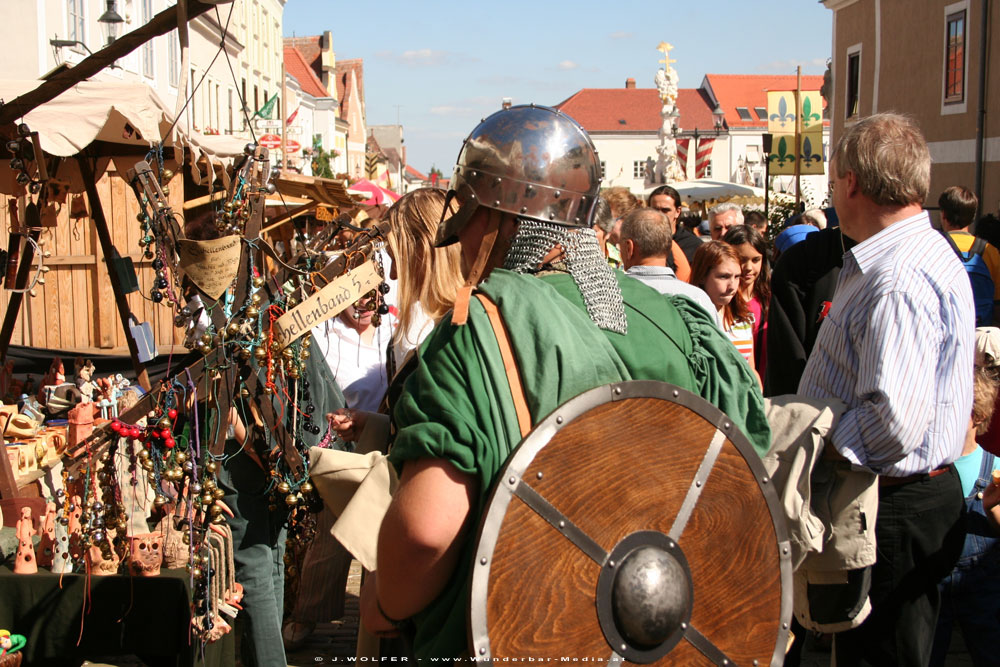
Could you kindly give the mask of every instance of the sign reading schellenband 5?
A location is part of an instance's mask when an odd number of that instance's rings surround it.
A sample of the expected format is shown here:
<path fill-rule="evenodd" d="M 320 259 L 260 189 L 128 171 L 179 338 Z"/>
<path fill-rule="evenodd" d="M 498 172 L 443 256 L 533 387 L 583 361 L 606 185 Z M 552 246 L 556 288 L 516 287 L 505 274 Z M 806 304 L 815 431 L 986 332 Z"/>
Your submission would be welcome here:
<path fill-rule="evenodd" d="M 382 281 L 372 261 L 368 261 L 331 282 L 293 309 L 287 312 L 275 322 L 275 335 L 281 347 L 285 347 L 307 333 L 313 328 L 334 317 L 361 298 L 361 296 L 373 289 Z"/>

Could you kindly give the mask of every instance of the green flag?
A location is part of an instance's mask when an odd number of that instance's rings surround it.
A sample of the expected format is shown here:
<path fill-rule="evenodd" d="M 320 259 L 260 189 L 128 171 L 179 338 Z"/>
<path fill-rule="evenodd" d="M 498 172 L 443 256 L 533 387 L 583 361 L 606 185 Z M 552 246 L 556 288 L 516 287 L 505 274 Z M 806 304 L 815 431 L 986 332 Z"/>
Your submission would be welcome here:
<path fill-rule="evenodd" d="M 265 102 L 263 106 L 254 113 L 252 117 L 259 117 L 265 119 L 270 120 L 275 108 L 278 96 L 276 92 L 270 99 Z"/>

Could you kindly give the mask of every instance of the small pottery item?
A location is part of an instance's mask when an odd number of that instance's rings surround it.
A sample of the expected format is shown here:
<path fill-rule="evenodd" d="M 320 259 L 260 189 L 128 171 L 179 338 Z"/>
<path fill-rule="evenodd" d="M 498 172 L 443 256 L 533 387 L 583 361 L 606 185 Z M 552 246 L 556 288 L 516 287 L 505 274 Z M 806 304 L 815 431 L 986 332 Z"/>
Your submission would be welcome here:
<path fill-rule="evenodd" d="M 151 533 L 134 535 L 130 537 L 130 551 L 129 564 L 131 573 L 136 576 L 157 576 L 160 572 L 163 556 L 163 538 L 162 533 Z"/>
<path fill-rule="evenodd" d="M 46 512 L 41 522 L 41 538 L 37 548 L 37 561 L 39 566 L 46 567 L 52 567 L 55 550 L 55 530 L 56 504 L 49 501 L 46 505 Z"/>
<path fill-rule="evenodd" d="M 20 574 L 32 574 L 37 573 L 37 562 L 32 542 L 34 531 L 30 507 L 22 507 L 21 516 L 16 525 L 16 533 L 18 540 L 18 546 L 14 568 L 14 572 Z"/>

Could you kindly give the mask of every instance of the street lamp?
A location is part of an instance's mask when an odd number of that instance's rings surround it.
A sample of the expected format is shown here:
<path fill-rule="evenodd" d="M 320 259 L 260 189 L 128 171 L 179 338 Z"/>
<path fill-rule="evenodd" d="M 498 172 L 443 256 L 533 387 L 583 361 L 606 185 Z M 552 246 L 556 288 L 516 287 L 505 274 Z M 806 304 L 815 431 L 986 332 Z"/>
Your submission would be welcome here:
<path fill-rule="evenodd" d="M 53 38 L 49 40 L 50 45 L 56 48 L 79 46 L 86 50 L 89 55 L 93 55 L 93 53 L 89 47 L 83 42 L 79 40 L 73 40 Z"/>
<path fill-rule="evenodd" d="M 125 22 L 123 18 L 115 10 L 116 0 L 107 0 L 106 5 L 107 9 L 97 21 L 105 26 L 106 44 L 110 44 L 116 40 L 119 25 Z"/>
<path fill-rule="evenodd" d="M 712 113 L 715 132 L 716 136 L 720 133 L 724 126 L 725 114 L 720 105 L 717 104 Z"/>

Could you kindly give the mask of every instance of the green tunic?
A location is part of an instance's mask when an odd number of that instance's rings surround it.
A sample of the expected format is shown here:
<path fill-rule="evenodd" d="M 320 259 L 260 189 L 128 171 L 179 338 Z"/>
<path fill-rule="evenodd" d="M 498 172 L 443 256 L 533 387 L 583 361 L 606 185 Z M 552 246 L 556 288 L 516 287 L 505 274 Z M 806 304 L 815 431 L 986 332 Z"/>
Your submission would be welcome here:
<path fill-rule="evenodd" d="M 559 273 L 533 277 L 496 269 L 479 289 L 496 304 L 508 329 L 534 424 L 561 404 L 587 390 L 609 383 L 630 380 L 660 380 L 697 393 L 724 411 L 749 438 L 761 455 L 769 449 L 770 435 L 757 382 L 745 361 L 703 310 L 685 297 L 665 295 L 618 272 L 628 323 L 627 335 L 598 329 L 589 318 L 580 293 L 570 275 Z M 389 458 L 399 469 L 406 460 L 440 457 L 479 481 L 479 495 L 471 512 L 478 518 L 483 513 L 493 480 L 521 438 L 498 345 L 487 315 L 477 299 L 472 299 L 467 325 L 454 327 L 447 317 L 421 346 L 415 367 L 394 410 L 397 433 Z M 471 527 L 459 565 L 449 586 L 414 619 L 417 628 L 414 649 L 417 657 L 455 657 L 467 652 L 466 612 L 470 566 L 474 548 L 475 526 Z"/>

